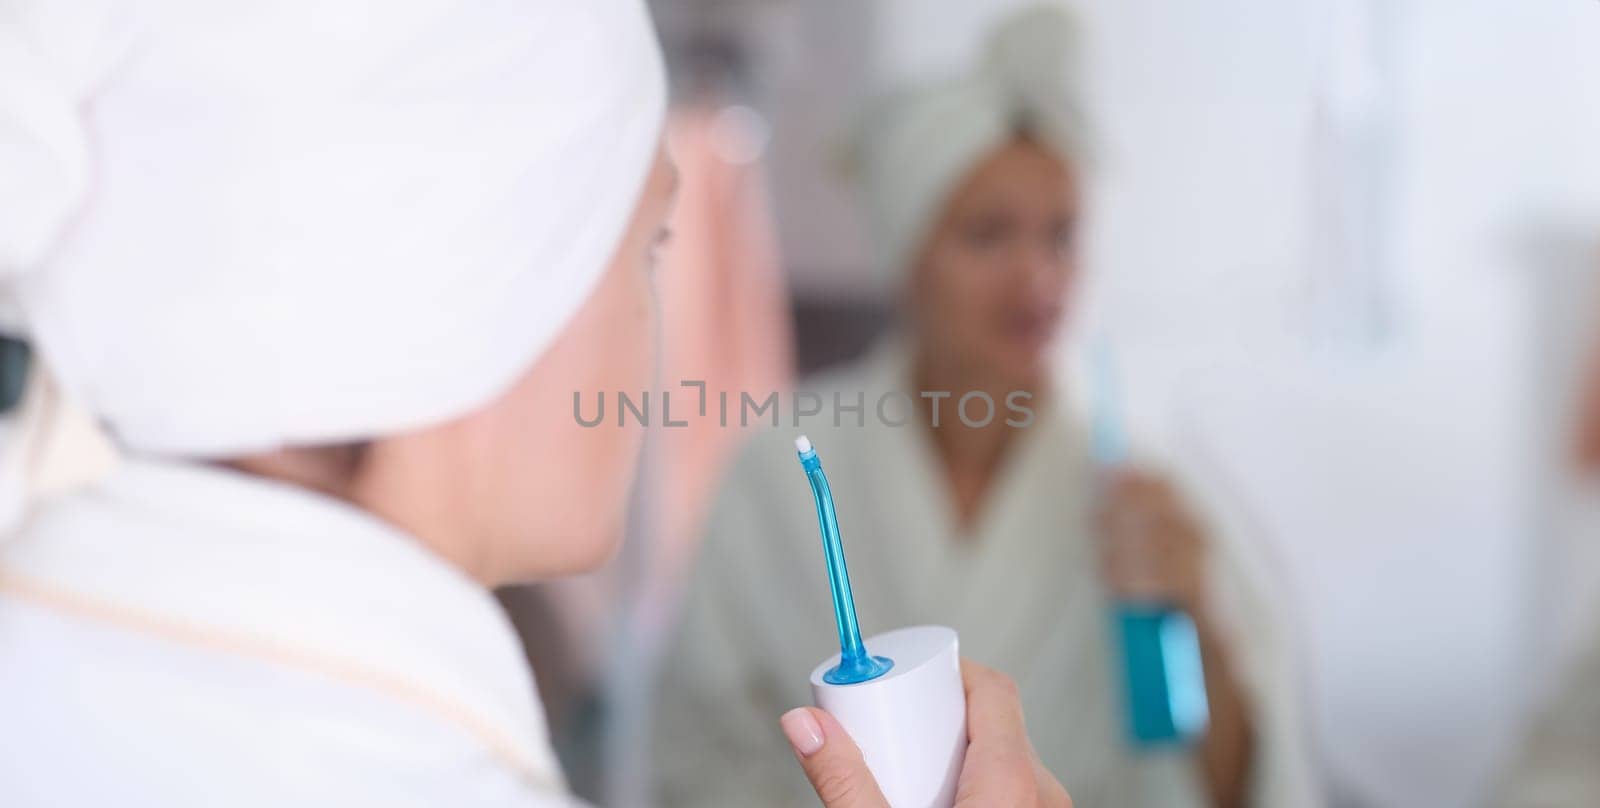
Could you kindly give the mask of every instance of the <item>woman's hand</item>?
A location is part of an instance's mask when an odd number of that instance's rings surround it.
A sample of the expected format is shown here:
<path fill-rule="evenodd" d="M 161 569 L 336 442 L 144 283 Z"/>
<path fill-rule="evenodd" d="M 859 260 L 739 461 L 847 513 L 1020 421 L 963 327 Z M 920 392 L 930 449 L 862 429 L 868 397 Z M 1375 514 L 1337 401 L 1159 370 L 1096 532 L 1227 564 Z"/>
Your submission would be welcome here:
<path fill-rule="evenodd" d="M 1007 676 L 963 659 L 962 669 L 967 705 L 968 745 L 958 783 L 956 808 L 990 808 L 995 805 L 1022 808 L 1071 808 L 1072 802 L 1061 784 L 1041 765 L 1027 737 L 1017 689 Z M 793 709 L 782 717 L 781 724 L 824 808 L 887 808 L 887 803 L 856 746 L 838 722 L 825 711 L 810 707 Z"/>
<path fill-rule="evenodd" d="M 1223 807 L 1244 803 L 1253 751 L 1253 733 L 1250 716 L 1234 674 L 1234 668 L 1202 597 L 1209 538 L 1170 482 L 1163 478 L 1139 471 L 1120 471 L 1111 479 L 1099 516 L 1102 539 L 1103 576 L 1112 595 L 1119 599 L 1162 603 L 1183 609 L 1195 623 L 1202 655 L 1209 714 L 1209 727 L 1198 743 L 1197 758 L 1213 803 Z"/>
<path fill-rule="evenodd" d="M 1184 504 L 1174 486 L 1164 478 L 1139 471 L 1119 471 L 1110 480 L 1098 516 L 1102 545 L 1103 577 L 1112 595 L 1118 599 L 1166 603 L 1182 608 L 1198 618 L 1201 609 L 1207 539 L 1202 528 Z"/>

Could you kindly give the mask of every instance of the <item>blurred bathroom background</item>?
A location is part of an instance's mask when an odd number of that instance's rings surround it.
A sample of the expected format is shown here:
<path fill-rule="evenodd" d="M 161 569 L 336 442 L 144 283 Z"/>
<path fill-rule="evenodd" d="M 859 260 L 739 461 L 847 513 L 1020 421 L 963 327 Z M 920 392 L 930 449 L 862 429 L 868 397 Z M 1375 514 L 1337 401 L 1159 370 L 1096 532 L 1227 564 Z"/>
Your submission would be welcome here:
<path fill-rule="evenodd" d="M 1084 333 L 1105 334 L 1119 346 L 1129 418 L 1142 445 L 1222 480 L 1249 512 L 1260 551 L 1287 584 L 1320 775 L 1332 805 L 1356 808 L 1477 805 L 1585 624 L 1600 568 L 1600 518 L 1566 468 L 1570 381 L 1596 303 L 1590 292 L 1600 211 L 1600 3 L 1507 4 L 1488 0 L 1219 0 L 1203 4 L 1124 0 L 1076 0 L 1087 47 L 1082 80 L 1095 141 L 1085 287 L 1059 361 L 1077 374 Z M 660 0 L 653 4 L 675 82 L 674 144 L 689 190 L 661 295 L 696 308 L 666 306 L 667 372 L 769 385 L 858 353 L 884 326 L 887 304 L 869 283 L 863 221 L 844 172 L 843 143 L 858 112 L 877 90 L 969 62 L 985 24 L 1022 2 L 984 0 Z M 583 648 L 569 673 L 579 716 L 564 723 L 569 764 L 610 775 L 583 785 L 609 805 L 646 805 L 641 704 L 700 513 L 650 489 L 709 490 L 732 437 L 705 440 L 694 467 L 648 471 L 623 562 L 596 580 L 561 586 L 546 629 Z M 621 615 L 599 609 L 594 588 L 627 591 L 634 606 Z M 703 443 L 658 432 L 661 442 Z"/>

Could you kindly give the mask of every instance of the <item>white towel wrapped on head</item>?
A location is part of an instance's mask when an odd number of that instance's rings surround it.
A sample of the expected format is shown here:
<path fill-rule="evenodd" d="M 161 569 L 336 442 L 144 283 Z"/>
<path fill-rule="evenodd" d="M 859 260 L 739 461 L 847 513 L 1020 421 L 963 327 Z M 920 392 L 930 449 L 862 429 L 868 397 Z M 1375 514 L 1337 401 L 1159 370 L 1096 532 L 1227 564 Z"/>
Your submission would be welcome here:
<path fill-rule="evenodd" d="M 666 98 L 660 56 L 643 3 L 632 0 L 488 2 L 337 0 L 106 3 L 70 1 L 8 4 L 0 10 L 0 268 L 31 342 L 69 396 L 108 426 L 122 446 L 141 452 L 212 457 L 369 438 L 447 420 L 487 404 L 529 367 L 582 304 L 619 242 L 657 148 Z"/>

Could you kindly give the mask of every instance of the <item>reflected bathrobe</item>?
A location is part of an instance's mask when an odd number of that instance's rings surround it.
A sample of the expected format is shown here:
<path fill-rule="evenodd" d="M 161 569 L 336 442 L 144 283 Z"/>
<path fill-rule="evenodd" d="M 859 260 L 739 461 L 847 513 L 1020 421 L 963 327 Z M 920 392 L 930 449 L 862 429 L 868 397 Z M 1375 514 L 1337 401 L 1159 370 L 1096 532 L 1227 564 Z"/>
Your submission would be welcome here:
<path fill-rule="evenodd" d="M 1016 678 L 1036 751 L 1079 804 L 1099 808 L 1180 808 L 1207 804 L 1197 769 L 1183 753 L 1134 754 L 1124 739 L 1119 679 L 1114 676 L 1107 594 L 1099 579 L 1090 523 L 1090 469 L 1084 436 L 1066 416 L 1042 410 L 1021 435 L 968 535 L 959 530 L 924 426 L 914 423 L 896 427 L 878 423 L 875 404 L 884 391 L 909 389 L 907 353 L 890 343 L 859 362 L 806 385 L 823 398 L 823 416 L 766 430 L 748 443 L 714 506 L 701 556 L 685 595 L 681 627 L 664 660 L 653 732 L 658 793 L 667 808 L 815 805 L 814 798 L 777 726 L 784 710 L 811 702 L 807 678 L 813 667 L 838 649 L 812 497 L 792 447 L 794 433 L 807 431 L 830 474 L 864 635 L 913 624 L 942 623 L 959 631 L 962 654 Z M 1231 641 L 1241 685 L 1254 709 L 1256 752 L 1251 771 L 1252 806 L 1283 808 L 1317 805 L 1299 727 L 1284 640 L 1255 577 L 1245 573 L 1232 544 L 1218 540 L 1210 580 L 1219 624 Z M 864 428 L 850 410 L 833 426 L 834 394 L 851 407 L 865 393 Z M 890 420 L 904 418 L 904 400 L 885 406 Z"/>
<path fill-rule="evenodd" d="M 1505 808 L 1558 808 L 1600 805 L 1600 637 L 1586 650 L 1563 680 L 1561 688 L 1554 699 L 1543 709 L 1524 740 L 1523 745 L 1493 804 Z"/>
<path fill-rule="evenodd" d="M 0 540 L 0 803 L 13 808 L 37 806 L 570 806 L 524 656 L 505 617 L 487 591 L 410 538 L 351 506 L 308 491 L 206 465 L 129 460 L 99 483 L 41 506 L 20 533 Z"/>

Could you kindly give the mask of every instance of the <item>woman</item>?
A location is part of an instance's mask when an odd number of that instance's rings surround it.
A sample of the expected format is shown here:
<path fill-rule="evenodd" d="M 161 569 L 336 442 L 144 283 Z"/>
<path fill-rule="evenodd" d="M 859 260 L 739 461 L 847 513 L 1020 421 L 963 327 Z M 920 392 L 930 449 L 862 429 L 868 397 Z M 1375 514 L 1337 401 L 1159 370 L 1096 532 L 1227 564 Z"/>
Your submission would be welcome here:
<path fill-rule="evenodd" d="M 640 387 L 651 370 L 649 267 L 670 202 L 673 173 L 658 144 L 665 95 L 654 34 L 639 2 L 208 4 L 203 12 L 153 4 L 31 4 L 0 16 L 1 262 L 41 362 L 114 439 L 124 459 L 97 479 L 64 481 L 52 473 L 67 413 L 42 375 L 8 460 L 25 519 L 0 550 L 0 805 L 569 805 L 525 663 L 489 587 L 589 570 L 612 554 L 639 439 L 634 430 L 580 428 L 569 415 L 572 390 Z M 1034 771 L 1016 706 L 995 673 L 970 674 L 974 756 L 962 782 L 974 804 L 1067 805 L 1058 784 Z M 802 765 L 829 806 L 863 805 L 875 787 L 852 746 L 826 714 L 800 715 Z"/>
<path fill-rule="evenodd" d="M 805 696 L 805 673 L 829 653 L 832 624 L 808 492 L 787 443 L 798 430 L 808 432 L 830 470 L 861 618 L 868 632 L 921 623 L 949 624 L 960 632 L 963 652 L 1016 675 L 1042 760 L 1086 803 L 1100 806 L 1313 805 L 1315 799 L 1289 716 L 1292 699 L 1260 609 L 1240 602 L 1245 585 L 1207 525 L 1165 477 L 1144 471 L 1109 472 L 1092 467 L 1086 436 L 1062 412 L 1051 380 L 1051 343 L 1077 280 L 1076 233 L 1081 211 L 1082 131 L 1058 57 L 1071 49 L 1071 30 L 1059 12 L 1036 8 L 1007 21 L 993 33 L 986 61 L 973 74 L 886 99 L 868 123 L 860 155 L 868 206 L 886 267 L 901 268 L 902 328 L 865 360 L 810 384 L 823 414 L 756 437 L 733 469 L 713 513 L 699 570 L 689 586 L 682 631 L 665 663 L 656 748 L 660 791 L 668 806 L 799 805 L 807 800 L 803 781 L 771 764 L 760 716 Z M 1125 740 L 1108 626 L 1112 598 L 1167 601 L 1186 610 L 1198 624 L 1212 720 L 1192 754 L 1132 751 Z M 707 781 L 694 773 L 710 759 L 733 764 L 730 776 Z M 1106 473 L 1104 499 L 1091 494 Z"/>

